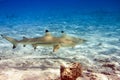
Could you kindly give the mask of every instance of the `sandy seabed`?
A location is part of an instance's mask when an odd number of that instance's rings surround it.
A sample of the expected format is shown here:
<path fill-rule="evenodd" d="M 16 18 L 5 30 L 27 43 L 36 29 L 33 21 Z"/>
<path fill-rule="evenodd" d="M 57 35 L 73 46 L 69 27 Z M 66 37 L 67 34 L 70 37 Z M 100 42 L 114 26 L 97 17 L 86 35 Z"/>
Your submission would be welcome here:
<path fill-rule="evenodd" d="M 21 45 L 18 45 L 16 49 L 13 50 L 12 47 L 11 43 L 10 43 L 1 37 L 0 38 L 0 80 L 60 80 L 60 65 L 66 65 L 66 66 L 74 62 L 79 62 L 82 66 L 83 71 L 83 75 L 82 77 L 78 77 L 77 80 L 120 80 L 120 41 L 118 36 L 114 34 L 118 34 L 119 32 L 120 29 L 118 28 L 117 30 L 118 32 L 108 32 L 102 33 L 96 30 L 97 31 L 90 31 L 83 35 L 81 33 L 82 38 L 84 38 L 88 40 L 88 42 L 82 44 L 77 46 L 73 49 L 74 48 L 60 48 L 57 52 L 53 53 L 52 50 L 52 48 L 42 47 L 40 46 L 35 52 L 31 46 L 29 46 L 29 45 L 23 48 Z M 12 30 L 9 28 L 1 28 L 1 30 L 0 34 L 3 34 L 8 35 L 14 38 L 19 39 L 23 37 L 24 36 L 30 37 L 37 36 L 41 36 L 39 26 L 35 28 L 28 28 L 25 33 L 24 28 L 19 28 L 19 29 L 20 30 L 16 31 L 18 28 L 17 27 Z M 114 35 L 112 36 L 107 36 L 105 35 Z M 93 29 L 91 25 L 89 28 L 91 28 Z M 70 33 L 69 30 L 68 33 Z M 71 35 L 76 35 L 74 34 L 73 34 Z"/>
<path fill-rule="evenodd" d="M 60 80 L 60 65 L 64 65 L 66 66 L 74 62 L 78 62 L 82 64 L 83 73 L 82 71 L 83 76 L 78 77 L 77 80 L 120 80 L 120 67 L 118 63 L 118 62 L 106 60 L 109 58 L 103 59 L 95 59 L 95 63 L 93 64 L 90 63 L 86 61 L 85 63 L 85 59 L 81 59 L 80 57 L 68 57 L 64 58 L 55 56 L 26 56 L 24 57 L 12 58 L 8 58 L 4 59 L 5 57 L 1 59 L 0 64 L 0 80 Z"/>

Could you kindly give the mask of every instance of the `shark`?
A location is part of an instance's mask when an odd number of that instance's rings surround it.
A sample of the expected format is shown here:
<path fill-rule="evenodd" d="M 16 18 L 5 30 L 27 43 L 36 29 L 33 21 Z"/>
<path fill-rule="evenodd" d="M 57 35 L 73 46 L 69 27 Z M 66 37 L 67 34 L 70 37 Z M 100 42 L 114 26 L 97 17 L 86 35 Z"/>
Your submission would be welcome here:
<path fill-rule="evenodd" d="M 33 46 L 34 49 L 38 48 L 36 47 L 39 46 L 43 46 L 47 47 L 45 46 L 50 47 L 48 46 L 53 47 L 53 52 L 55 52 L 62 47 L 74 47 L 79 44 L 86 42 L 87 40 L 71 36 L 69 36 L 63 31 L 61 31 L 61 33 L 62 35 L 57 37 L 52 35 L 51 34 L 49 31 L 50 30 L 45 30 L 45 35 L 44 35 L 40 37 L 33 38 L 29 38 L 23 37 L 23 39 L 22 40 L 18 40 L 4 35 L 0 35 L 14 45 L 13 46 L 12 48 L 15 49 L 18 44 L 23 44 L 24 47 L 29 44 Z"/>

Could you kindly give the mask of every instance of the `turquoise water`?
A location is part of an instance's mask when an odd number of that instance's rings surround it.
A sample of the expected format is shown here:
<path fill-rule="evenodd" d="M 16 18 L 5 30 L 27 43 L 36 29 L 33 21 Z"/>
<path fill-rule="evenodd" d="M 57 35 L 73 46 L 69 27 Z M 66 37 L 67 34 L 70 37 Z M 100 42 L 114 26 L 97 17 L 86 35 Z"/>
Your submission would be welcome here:
<path fill-rule="evenodd" d="M 93 50 L 94 51 L 99 54 L 100 53 L 105 52 L 111 52 L 111 50 L 115 51 L 116 54 L 119 54 L 120 48 L 120 36 L 119 38 L 120 32 L 120 10 L 119 1 L 117 0 L 112 0 L 108 2 L 107 0 L 103 1 L 99 1 L 93 0 L 92 1 L 86 0 L 74 0 L 76 1 L 70 0 L 69 2 L 66 0 L 67 1 L 60 0 L 62 1 L 50 0 L 35 0 L 37 1 L 32 0 L 18 1 L 14 0 L 8 1 L 10 0 L 0 0 L 0 34 L 3 34 L 18 39 L 22 39 L 23 35 L 29 38 L 32 37 L 38 37 L 44 35 L 44 31 L 47 29 L 52 32 L 53 36 L 59 35 L 62 30 L 66 32 L 69 35 L 79 37 L 88 40 L 88 42 L 81 45 L 77 48 L 73 49 L 73 53 L 78 50 L 79 52 L 80 50 L 79 54 L 84 53 L 85 53 L 90 51 L 91 55 Z M 1 38 L 1 49 L 4 48 L 9 48 L 9 50 L 11 50 L 10 45 L 11 47 L 11 44 Z M 66 48 L 63 50 L 67 51 L 72 50 Z M 99 47 L 98 44 L 102 44 Z M 22 50 L 22 47 L 19 48 Z M 82 47 L 83 45 L 83 49 L 81 49 Z M 2 45 L 7 44 L 4 46 Z"/>
<path fill-rule="evenodd" d="M 116 62 L 120 67 L 120 5 L 120 1 L 118 0 L 99 0 L 101 1 L 93 0 L 58 0 L 18 0 L 0 0 L 0 34 L 6 35 L 16 39 L 19 40 L 23 39 L 23 36 L 30 38 L 39 37 L 44 35 L 46 29 L 50 31 L 51 32 L 53 36 L 59 36 L 61 35 L 61 31 L 65 31 L 66 35 L 73 36 L 79 38 L 86 39 L 87 43 L 79 44 L 73 48 L 71 47 L 60 48 L 56 53 L 52 52 L 53 47 L 50 47 L 38 46 L 37 50 L 35 51 L 31 45 L 27 45 L 26 47 L 21 46 L 23 45 L 19 45 L 15 48 L 17 49 L 12 49 L 12 44 L 6 40 L 1 37 L 0 38 L 0 57 L 4 59 L 14 59 L 18 58 L 22 59 L 24 56 L 25 60 L 27 58 L 33 58 L 46 57 L 44 58 L 53 57 L 61 57 L 61 59 L 66 58 L 68 58 L 74 61 L 77 61 L 83 64 L 83 66 L 91 66 L 95 64 L 99 66 L 100 63 L 95 61 L 96 60 L 107 60 L 112 62 Z"/>

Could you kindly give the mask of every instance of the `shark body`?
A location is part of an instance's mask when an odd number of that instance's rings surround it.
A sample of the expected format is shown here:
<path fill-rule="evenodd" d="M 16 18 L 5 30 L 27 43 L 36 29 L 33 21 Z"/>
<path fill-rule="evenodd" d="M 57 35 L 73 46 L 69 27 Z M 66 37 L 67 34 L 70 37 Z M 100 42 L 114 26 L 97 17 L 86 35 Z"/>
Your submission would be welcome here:
<path fill-rule="evenodd" d="M 3 35 L 1 35 L 1 36 L 13 44 L 13 49 L 16 48 L 17 44 L 23 44 L 24 46 L 24 47 L 28 44 L 32 45 L 34 48 L 35 50 L 37 46 L 52 46 L 53 48 L 53 52 L 55 52 L 61 47 L 74 47 L 76 45 L 86 42 L 86 40 L 79 38 L 68 36 L 62 31 L 62 36 L 58 37 L 56 37 L 52 36 L 48 30 L 46 30 L 45 33 L 45 35 L 41 37 L 33 38 L 29 38 L 23 37 L 23 39 L 21 40 L 17 40 L 7 36 Z"/>

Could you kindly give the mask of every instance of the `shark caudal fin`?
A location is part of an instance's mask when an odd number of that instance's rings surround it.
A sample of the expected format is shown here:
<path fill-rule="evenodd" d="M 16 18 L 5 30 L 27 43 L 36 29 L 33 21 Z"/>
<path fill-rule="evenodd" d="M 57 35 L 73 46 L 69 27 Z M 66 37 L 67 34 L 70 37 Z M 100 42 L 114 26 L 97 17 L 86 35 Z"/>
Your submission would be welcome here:
<path fill-rule="evenodd" d="M 4 36 L 6 35 L 1 35 L 1 36 L 13 44 L 13 49 L 16 48 L 18 41 L 10 37 Z"/>

